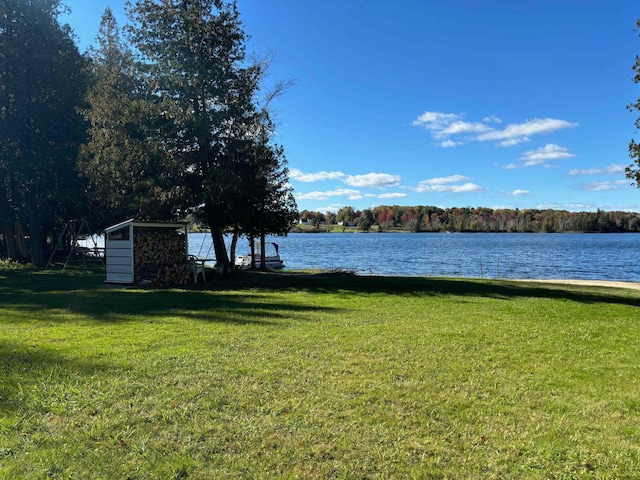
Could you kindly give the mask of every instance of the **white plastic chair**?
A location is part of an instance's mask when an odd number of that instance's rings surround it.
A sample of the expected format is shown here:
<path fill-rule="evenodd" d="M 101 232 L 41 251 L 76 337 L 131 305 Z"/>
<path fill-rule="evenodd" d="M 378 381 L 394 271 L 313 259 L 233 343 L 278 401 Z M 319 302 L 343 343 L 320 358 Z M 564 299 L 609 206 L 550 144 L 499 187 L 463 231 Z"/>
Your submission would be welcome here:
<path fill-rule="evenodd" d="M 197 284 L 198 275 L 201 273 L 202 275 L 203 283 L 207 282 L 206 281 L 206 277 L 204 264 L 204 260 L 201 260 L 196 257 L 192 255 L 188 255 L 187 264 L 189 270 L 194 276 L 194 283 Z"/>

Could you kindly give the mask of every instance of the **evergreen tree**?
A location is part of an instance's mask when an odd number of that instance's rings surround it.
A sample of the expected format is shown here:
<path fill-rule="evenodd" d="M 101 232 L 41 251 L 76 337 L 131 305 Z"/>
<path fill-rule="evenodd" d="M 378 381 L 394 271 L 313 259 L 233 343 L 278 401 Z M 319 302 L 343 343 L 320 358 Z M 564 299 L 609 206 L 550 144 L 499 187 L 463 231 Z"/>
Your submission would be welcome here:
<path fill-rule="evenodd" d="M 36 265 L 45 265 L 44 250 L 47 234 L 71 212 L 77 213 L 81 186 L 75 168 L 77 152 L 84 136 L 85 126 L 76 109 L 81 106 L 85 88 L 84 63 L 72 39 L 71 29 L 58 23 L 60 0 L 0 0 L 0 214 L 9 257 L 20 256 L 25 232 L 29 234 L 31 261 Z"/>
<path fill-rule="evenodd" d="M 270 160 L 283 158 L 277 149 L 266 155 L 270 148 L 262 139 L 265 123 L 264 111 L 256 106 L 256 98 L 265 69 L 265 63 L 247 63 L 245 51 L 246 40 L 235 3 L 225 3 L 220 0 L 140 0 L 128 11 L 133 24 L 129 29 L 131 42 L 141 54 L 148 92 L 157 101 L 165 123 L 156 130 L 157 136 L 154 140 L 168 155 L 169 163 L 179 165 L 184 176 L 185 204 L 197 208 L 197 213 L 210 227 L 217 261 L 228 272 L 231 267 L 223 236 L 228 227 L 247 230 L 259 228 L 248 224 L 257 220 L 248 213 L 256 204 L 268 206 L 279 197 L 273 191 L 274 180 L 258 180 L 286 174 L 286 169 L 278 168 L 281 163 Z M 267 210 L 277 216 L 280 206 Z M 256 191 L 262 193 L 262 202 L 257 201 Z M 282 198 L 290 200 L 285 193 Z"/>
<path fill-rule="evenodd" d="M 372 210 L 366 209 L 362 211 L 357 224 L 358 228 L 363 231 L 369 231 L 373 225 L 375 221 Z"/>
<path fill-rule="evenodd" d="M 262 250 L 261 255 L 262 262 L 260 268 L 264 269 L 265 254 L 264 250 L 265 236 L 269 234 L 278 235 L 285 235 L 289 232 L 297 217 L 297 207 L 291 188 L 288 184 L 288 175 L 282 146 L 272 146 L 266 143 L 257 146 L 259 151 L 254 157 L 258 166 L 252 183 L 255 187 L 254 194 L 250 196 L 248 216 L 245 220 L 245 225 L 250 237 L 259 236 L 261 240 Z"/>
<path fill-rule="evenodd" d="M 169 220 L 176 215 L 181 193 L 181 173 L 157 137 L 165 122 L 158 102 L 150 91 L 129 47 L 122 38 L 112 11 L 108 7 L 104 12 L 96 41 L 98 46 L 89 50 L 91 65 L 92 82 L 87 97 L 88 108 L 83 112 L 90 123 L 89 140 L 83 149 L 79 169 L 89 181 L 89 195 L 92 201 L 100 207 L 100 223 L 104 225 L 132 217 L 145 220 Z"/>

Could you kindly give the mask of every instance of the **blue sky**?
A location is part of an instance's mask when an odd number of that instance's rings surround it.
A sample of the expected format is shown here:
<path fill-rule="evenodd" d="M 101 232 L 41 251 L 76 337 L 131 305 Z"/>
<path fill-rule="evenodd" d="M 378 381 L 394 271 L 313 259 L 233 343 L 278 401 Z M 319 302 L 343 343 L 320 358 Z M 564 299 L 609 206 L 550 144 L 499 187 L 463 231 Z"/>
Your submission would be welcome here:
<path fill-rule="evenodd" d="M 396 2 L 369 0 L 237 0 L 252 53 L 274 53 L 269 81 L 294 80 L 294 85 L 275 105 L 278 128 L 276 141 L 284 145 L 299 210 L 336 211 L 345 204 L 361 210 L 383 204 L 432 205 L 444 207 L 549 208 L 577 211 L 606 210 L 640 211 L 640 191 L 625 178 L 624 167 L 630 164 L 627 145 L 635 133 L 634 121 L 638 114 L 627 111 L 626 105 L 640 96 L 640 87 L 632 82 L 635 55 L 640 53 L 640 38 L 635 27 L 640 11 L 636 0 L 532 0 L 472 1 L 400 0 Z M 74 28 L 81 51 L 94 41 L 101 13 L 108 4 L 124 25 L 124 0 L 65 0 L 73 13 L 62 18 Z"/>

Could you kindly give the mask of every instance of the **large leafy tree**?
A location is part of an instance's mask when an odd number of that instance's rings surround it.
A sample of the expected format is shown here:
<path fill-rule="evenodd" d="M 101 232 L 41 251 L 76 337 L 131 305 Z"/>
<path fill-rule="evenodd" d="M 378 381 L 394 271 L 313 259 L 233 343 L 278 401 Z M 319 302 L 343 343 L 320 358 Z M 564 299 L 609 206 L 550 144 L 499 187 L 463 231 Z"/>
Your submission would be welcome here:
<path fill-rule="evenodd" d="M 343 222 L 343 224 L 347 224 L 347 223 L 352 221 L 356 216 L 353 207 L 349 206 L 346 206 L 339 209 L 337 213 L 337 218 L 336 218 L 338 222 Z"/>
<path fill-rule="evenodd" d="M 222 234 L 230 227 L 250 229 L 249 224 L 256 221 L 250 212 L 256 205 L 269 206 L 274 204 L 269 192 L 276 183 L 272 180 L 263 180 L 276 171 L 286 174 L 280 151 L 264 140 L 264 131 L 270 131 L 264 109 L 257 108 L 256 99 L 266 67 L 263 62 L 247 62 L 245 50 L 246 38 L 235 3 L 226 3 L 220 0 L 138 0 L 128 11 L 132 24 L 129 30 L 130 41 L 139 53 L 148 92 L 157 102 L 164 121 L 155 131 L 155 141 L 167 154 L 169 163 L 181 166 L 186 187 L 183 205 L 197 207 L 197 212 L 210 227 L 217 261 L 229 271 L 231 265 Z"/>
<path fill-rule="evenodd" d="M 82 141 L 85 127 L 76 109 L 82 104 L 85 86 L 84 63 L 73 41 L 70 28 L 57 22 L 61 7 L 59 0 L 0 0 L 0 213 L 9 256 L 19 255 L 19 245 L 27 232 L 30 238 L 31 261 L 37 265 L 44 265 L 44 246 L 47 232 L 51 232 L 56 224 L 78 213 L 80 183 L 74 169 L 77 151 Z"/>
<path fill-rule="evenodd" d="M 640 187 L 640 144 L 633 139 L 632 139 L 629 145 L 629 154 L 633 161 L 631 165 L 626 168 L 626 173 L 627 177 L 635 182 L 638 187 Z M 636 55 L 636 61 L 633 67 L 635 74 L 633 79 L 635 83 L 640 83 L 640 55 Z M 640 98 L 634 102 L 633 102 L 628 105 L 629 110 L 636 110 L 640 111 Z M 640 116 L 635 122 L 636 128 L 640 130 Z M 640 18 L 637 22 L 638 29 L 640 29 Z"/>
<path fill-rule="evenodd" d="M 362 211 L 362 212 L 358 220 L 357 225 L 359 229 L 365 231 L 369 231 L 375 222 L 372 210 L 366 209 Z"/>

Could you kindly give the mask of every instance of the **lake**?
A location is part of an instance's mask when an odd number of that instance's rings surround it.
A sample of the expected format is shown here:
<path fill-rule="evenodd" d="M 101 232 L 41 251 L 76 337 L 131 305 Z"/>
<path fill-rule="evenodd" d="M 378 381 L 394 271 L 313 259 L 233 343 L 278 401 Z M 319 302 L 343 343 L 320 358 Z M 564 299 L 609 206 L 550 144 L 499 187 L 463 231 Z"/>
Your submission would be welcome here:
<path fill-rule="evenodd" d="M 327 270 L 340 269 L 375 275 L 550 279 L 571 279 L 629 281 L 640 282 L 640 234 L 564 234 L 431 233 L 304 233 L 269 239 L 279 244 L 281 256 L 287 269 L 318 269 Z M 189 252 L 201 258 L 214 258 L 210 234 L 189 234 Z M 248 247 L 246 239 L 239 239 L 237 254 L 247 253 Z"/>

